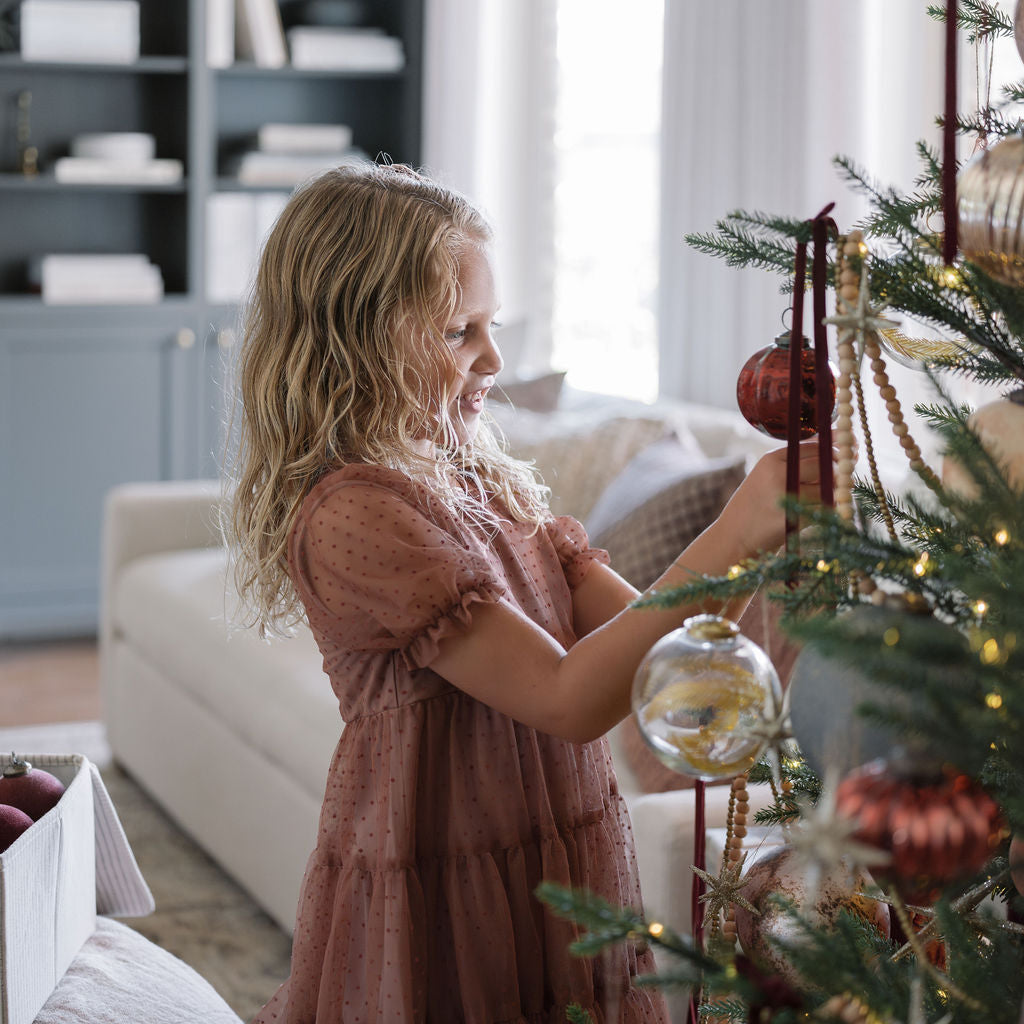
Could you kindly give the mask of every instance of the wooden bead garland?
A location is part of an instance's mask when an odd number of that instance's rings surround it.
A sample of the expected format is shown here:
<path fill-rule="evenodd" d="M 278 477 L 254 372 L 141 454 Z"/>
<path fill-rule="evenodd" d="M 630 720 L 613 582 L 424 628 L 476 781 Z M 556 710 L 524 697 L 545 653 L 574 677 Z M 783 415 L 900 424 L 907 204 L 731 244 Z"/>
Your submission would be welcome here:
<path fill-rule="evenodd" d="M 723 853 L 723 864 L 733 865 L 742 861 L 744 857 L 743 842 L 747 834 L 747 816 L 749 809 L 749 797 L 747 789 L 748 773 L 742 773 L 732 780 L 726 820 L 726 837 Z M 737 938 L 734 908 L 731 904 L 726 910 L 724 920 L 721 926 L 723 934 L 727 941 L 734 944 Z M 718 925 L 717 919 L 712 926 L 713 933 Z"/>

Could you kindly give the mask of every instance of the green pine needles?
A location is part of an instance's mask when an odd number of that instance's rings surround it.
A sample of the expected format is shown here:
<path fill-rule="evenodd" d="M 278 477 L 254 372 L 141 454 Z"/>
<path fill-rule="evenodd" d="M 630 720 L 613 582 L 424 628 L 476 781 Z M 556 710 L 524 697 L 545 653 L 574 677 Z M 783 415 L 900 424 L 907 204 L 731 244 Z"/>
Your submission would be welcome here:
<path fill-rule="evenodd" d="M 841 179 L 866 198 L 870 209 L 859 225 L 865 237 L 870 303 L 897 321 L 906 316 L 960 342 L 951 354 L 922 367 L 933 383 L 935 398 L 916 409 L 958 472 L 959 484 L 938 466 L 921 472 L 912 493 L 891 493 L 864 479 L 854 482 L 854 518 L 848 522 L 829 509 L 790 506 L 801 518 L 800 544 L 733 567 L 727 574 L 650 594 L 636 604 L 647 608 L 728 599 L 762 588 L 782 606 L 784 630 L 828 661 L 855 667 L 874 686 L 857 712 L 939 752 L 945 763 L 979 781 L 1004 811 L 1006 830 L 990 862 L 979 874 L 947 889 L 928 914 L 931 939 L 942 938 L 945 960 L 926 955 L 923 939 L 902 948 L 855 914 L 842 914 L 829 928 L 792 906 L 793 927 L 787 940 L 775 939 L 791 968 L 785 978 L 748 960 L 739 950 L 708 955 L 664 924 L 649 925 L 637 912 L 609 907 L 593 896 L 544 885 L 538 893 L 554 911 L 577 921 L 584 929 L 574 951 L 589 956 L 613 942 L 648 942 L 674 954 L 680 968 L 659 976 L 656 983 L 700 985 L 708 1019 L 788 1022 L 837 1019 L 857 1008 L 883 1024 L 1019 1024 L 1024 1003 L 1024 929 L 1005 920 L 1007 912 L 1024 918 L 1024 900 L 1009 882 L 1006 839 L 1024 833 L 1024 496 L 974 429 L 971 408 L 951 398 L 947 382 L 958 377 L 995 385 L 1007 394 L 1024 389 L 1024 289 L 1001 283 L 964 259 L 947 269 L 941 255 L 942 168 L 937 153 L 919 141 L 920 172 L 909 195 L 881 186 L 847 156 L 834 161 Z M 778 275 L 782 293 L 792 293 L 796 244 L 811 239 L 807 220 L 739 209 L 726 215 L 711 232 L 687 235 L 687 244 L 734 267 L 752 267 Z M 786 828 L 821 794 L 821 782 L 796 751 L 774 768 L 764 759 L 751 771 L 752 782 L 769 781 L 777 769 L 790 784 L 756 820 Z M 1024 81 L 1004 88 L 997 105 L 957 120 L 958 132 L 994 142 L 1024 129 Z M 999 7 L 977 0 L 960 0 L 957 25 L 972 44 L 1014 35 L 1012 19 Z M 866 613 L 858 582 L 864 578 L 891 596 Z M 893 914 L 909 927 L 906 912 L 897 899 Z M 942 20 L 946 7 L 933 4 L 928 13 Z M 680 865 L 680 884 L 690 884 L 686 865 Z"/>

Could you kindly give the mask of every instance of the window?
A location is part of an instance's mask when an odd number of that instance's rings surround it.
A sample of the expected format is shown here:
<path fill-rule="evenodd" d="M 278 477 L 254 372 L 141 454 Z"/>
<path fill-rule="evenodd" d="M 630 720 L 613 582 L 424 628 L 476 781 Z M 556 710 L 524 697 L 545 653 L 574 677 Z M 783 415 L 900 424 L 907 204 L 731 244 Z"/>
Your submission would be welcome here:
<path fill-rule="evenodd" d="M 663 0 L 634 0 L 627 8 L 604 8 L 617 16 L 601 17 L 591 0 L 559 0 L 557 30 L 558 88 L 556 127 L 555 250 L 552 364 L 567 371 L 567 382 L 574 387 L 650 400 L 656 396 L 658 384 L 657 324 L 659 153 Z"/>

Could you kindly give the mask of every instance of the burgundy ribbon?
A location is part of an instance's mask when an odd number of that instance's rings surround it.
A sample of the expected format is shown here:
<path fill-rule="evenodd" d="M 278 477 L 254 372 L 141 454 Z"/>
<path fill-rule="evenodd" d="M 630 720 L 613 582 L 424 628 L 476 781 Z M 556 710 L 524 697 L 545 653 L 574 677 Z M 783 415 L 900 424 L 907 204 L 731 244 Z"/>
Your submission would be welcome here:
<path fill-rule="evenodd" d="M 832 387 L 828 358 L 827 332 L 825 323 L 826 301 L 827 244 L 829 236 L 838 233 L 834 222 L 828 215 L 836 204 L 830 203 L 811 220 L 813 253 L 812 262 L 812 302 L 815 363 L 816 423 L 819 445 L 819 471 L 821 500 L 828 508 L 834 505 L 831 422 L 828 400 Z M 792 325 L 790 331 L 789 368 L 789 401 L 787 431 L 787 464 L 786 491 L 790 497 L 799 495 L 799 439 L 801 412 L 802 348 L 803 338 L 802 326 L 807 257 L 807 243 L 799 242 L 796 249 Z M 786 523 L 787 541 L 799 526 L 796 515 L 789 510 Z"/>
<path fill-rule="evenodd" d="M 946 8 L 945 61 L 945 94 L 943 136 L 943 163 L 942 178 L 944 234 L 942 255 L 946 266 L 952 265 L 955 261 L 958 247 L 958 221 L 956 187 L 957 168 L 956 149 L 957 81 L 957 0 L 947 0 Z"/>
<path fill-rule="evenodd" d="M 702 870 L 706 870 L 706 855 L 705 782 L 697 778 L 694 785 L 694 866 Z M 694 871 L 691 892 L 691 920 L 694 942 L 697 949 L 703 949 L 704 905 L 699 901 L 705 890 L 705 883 L 698 874 Z M 688 1011 L 688 1024 L 698 1024 L 698 1010 L 700 999 L 699 989 L 691 989 Z"/>

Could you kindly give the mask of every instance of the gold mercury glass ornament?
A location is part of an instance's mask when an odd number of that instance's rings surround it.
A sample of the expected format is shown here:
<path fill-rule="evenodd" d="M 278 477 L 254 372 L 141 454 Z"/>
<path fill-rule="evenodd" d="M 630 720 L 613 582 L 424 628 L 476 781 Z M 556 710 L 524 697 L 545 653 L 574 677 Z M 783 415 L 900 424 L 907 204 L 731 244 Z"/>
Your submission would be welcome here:
<path fill-rule="evenodd" d="M 1024 138 L 1010 135 L 976 156 L 959 172 L 957 188 L 959 245 L 964 257 L 1001 283 L 1018 287 L 1024 285 L 1024 156 Z"/>
<path fill-rule="evenodd" d="M 641 733 L 659 760 L 672 770 L 707 781 L 732 777 L 752 767 L 764 745 L 758 729 L 781 701 L 781 686 L 775 669 L 763 649 L 742 635 L 734 622 L 716 615 L 701 615 L 687 619 L 682 627 L 660 639 L 650 650 L 637 670 L 632 689 L 632 708 Z"/>

